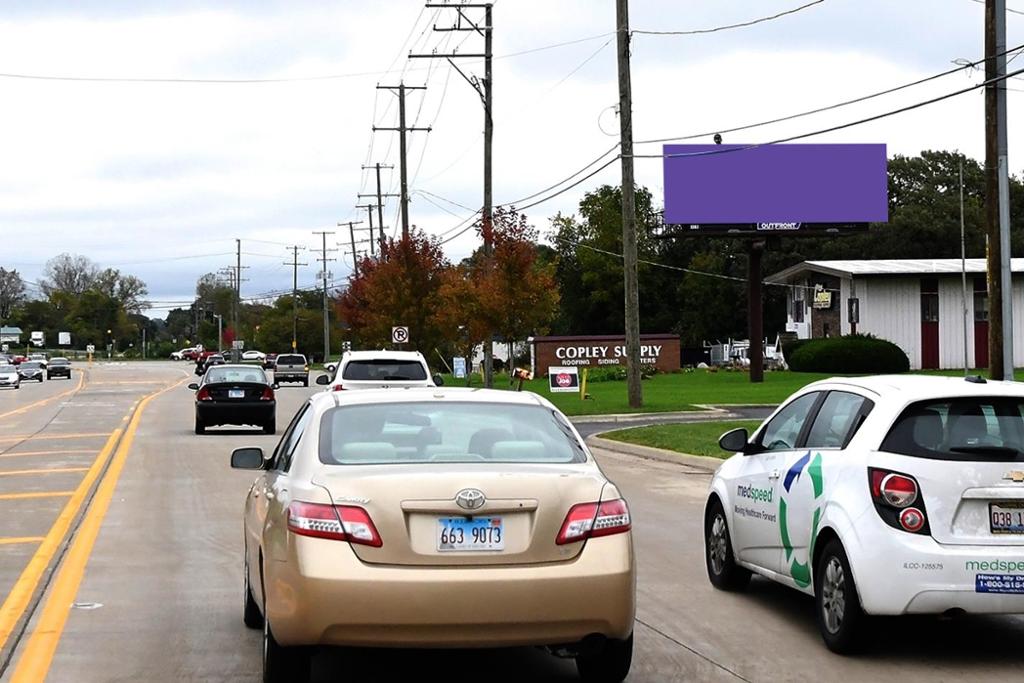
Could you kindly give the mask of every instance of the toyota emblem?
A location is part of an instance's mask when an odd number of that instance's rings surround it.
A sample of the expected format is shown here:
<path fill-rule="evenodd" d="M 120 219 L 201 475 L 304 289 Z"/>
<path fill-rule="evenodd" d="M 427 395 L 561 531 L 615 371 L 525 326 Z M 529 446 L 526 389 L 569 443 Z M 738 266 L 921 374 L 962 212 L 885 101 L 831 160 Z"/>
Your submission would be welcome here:
<path fill-rule="evenodd" d="M 456 494 L 455 499 L 458 506 L 466 510 L 476 510 L 481 508 L 486 501 L 483 492 L 477 489 L 464 489 Z"/>

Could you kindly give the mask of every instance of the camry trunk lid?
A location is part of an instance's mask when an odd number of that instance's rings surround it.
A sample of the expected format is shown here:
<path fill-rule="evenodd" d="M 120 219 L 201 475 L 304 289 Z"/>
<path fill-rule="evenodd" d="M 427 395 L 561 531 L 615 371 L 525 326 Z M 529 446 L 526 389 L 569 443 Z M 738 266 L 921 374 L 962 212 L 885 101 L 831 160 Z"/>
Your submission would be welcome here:
<path fill-rule="evenodd" d="M 591 464 L 540 464 L 432 463 L 428 469 L 421 464 L 326 466 L 313 478 L 315 483 L 329 490 L 335 505 L 358 505 L 367 511 L 382 539 L 381 548 L 353 544 L 352 549 L 362 561 L 382 564 L 432 566 L 531 564 L 570 560 L 578 554 L 585 542 L 557 545 L 556 538 L 570 508 L 577 503 L 599 502 L 606 481 Z"/>

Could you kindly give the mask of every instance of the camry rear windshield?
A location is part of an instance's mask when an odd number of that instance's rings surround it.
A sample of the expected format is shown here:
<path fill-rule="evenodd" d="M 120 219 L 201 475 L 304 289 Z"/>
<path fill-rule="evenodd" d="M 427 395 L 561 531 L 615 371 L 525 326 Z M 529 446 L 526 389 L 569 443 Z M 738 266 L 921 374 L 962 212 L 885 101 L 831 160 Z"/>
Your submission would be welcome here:
<path fill-rule="evenodd" d="M 427 373 L 423 363 L 415 360 L 369 359 L 365 360 L 353 360 L 347 363 L 343 370 L 342 379 L 347 380 L 391 381 L 420 380 L 427 380 Z"/>
<path fill-rule="evenodd" d="M 320 433 L 320 459 L 324 464 L 339 465 L 435 463 L 583 463 L 587 457 L 565 420 L 554 412 L 541 406 L 515 405 L 496 405 L 492 403 L 438 403 L 391 403 L 343 406 L 328 411 L 322 418 Z"/>
<path fill-rule="evenodd" d="M 883 451 L 930 459 L 962 461 L 1024 461 L 1024 398 L 999 397 L 960 398 L 931 400 L 912 404 L 898 418 L 881 445 Z"/>

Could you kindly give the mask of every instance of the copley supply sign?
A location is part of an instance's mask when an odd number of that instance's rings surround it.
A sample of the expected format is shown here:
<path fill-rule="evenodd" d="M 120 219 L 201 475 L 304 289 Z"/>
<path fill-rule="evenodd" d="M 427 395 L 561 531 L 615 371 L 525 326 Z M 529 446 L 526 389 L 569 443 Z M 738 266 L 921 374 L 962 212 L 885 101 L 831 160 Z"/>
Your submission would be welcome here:
<path fill-rule="evenodd" d="M 589 366 L 594 364 L 599 365 L 620 365 L 627 356 L 626 345 L 622 345 L 585 345 L 561 346 L 555 348 L 555 357 L 566 365 Z M 641 363 L 655 364 L 664 347 L 660 344 L 643 344 L 640 348 Z"/>

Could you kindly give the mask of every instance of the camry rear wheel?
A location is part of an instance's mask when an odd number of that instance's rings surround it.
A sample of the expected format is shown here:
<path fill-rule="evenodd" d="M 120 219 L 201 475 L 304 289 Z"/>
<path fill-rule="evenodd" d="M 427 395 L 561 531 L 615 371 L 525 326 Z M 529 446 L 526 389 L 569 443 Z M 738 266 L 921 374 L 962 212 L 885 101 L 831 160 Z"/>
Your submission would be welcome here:
<path fill-rule="evenodd" d="M 292 647 L 282 647 L 276 640 L 269 622 L 264 618 L 263 625 L 263 683 L 302 683 L 309 680 L 310 672 L 310 659 L 308 651 L 304 648 Z"/>
<path fill-rule="evenodd" d="M 580 680 L 586 683 L 621 683 L 629 673 L 633 650 L 633 634 L 624 640 L 608 640 L 603 649 L 599 652 L 594 654 L 576 656 L 576 665 Z"/>
<path fill-rule="evenodd" d="M 748 585 L 752 573 L 735 562 L 728 528 L 723 507 L 720 501 L 716 499 L 709 508 L 705 521 L 705 535 L 706 563 L 709 580 L 717 588 L 729 591 L 742 590 Z"/>
<path fill-rule="evenodd" d="M 814 574 L 817 622 L 826 646 L 834 652 L 843 654 L 855 651 L 860 641 L 865 619 L 846 553 L 838 539 L 833 539 L 827 543 L 818 561 Z"/>

